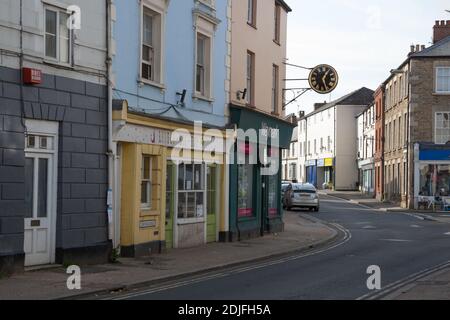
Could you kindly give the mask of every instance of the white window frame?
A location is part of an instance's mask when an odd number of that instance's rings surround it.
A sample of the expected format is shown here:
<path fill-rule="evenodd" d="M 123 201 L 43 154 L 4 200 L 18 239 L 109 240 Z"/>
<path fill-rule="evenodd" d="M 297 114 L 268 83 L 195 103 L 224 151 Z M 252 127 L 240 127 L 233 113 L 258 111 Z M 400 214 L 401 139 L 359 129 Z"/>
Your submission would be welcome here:
<path fill-rule="evenodd" d="M 435 82 L 435 93 L 438 94 L 450 94 L 450 75 L 449 78 L 449 90 L 447 91 L 440 91 L 438 90 L 439 78 L 438 76 L 439 70 L 446 69 L 450 71 L 450 67 L 436 67 L 435 74 L 436 79 Z"/>
<path fill-rule="evenodd" d="M 61 43 L 60 24 L 61 14 L 65 14 L 71 16 L 62 8 L 57 7 L 48 5 L 44 5 L 43 10 L 44 10 L 43 19 L 43 23 L 44 45 L 43 52 L 44 60 L 63 65 L 67 66 L 71 66 L 73 62 L 73 33 L 70 29 L 68 30 L 69 34 L 69 38 L 67 39 L 68 43 L 68 62 L 61 61 Z M 46 44 L 46 39 L 47 31 L 46 27 L 47 11 L 50 11 L 56 13 L 56 57 L 48 56 L 46 49 L 47 45 Z"/>
<path fill-rule="evenodd" d="M 167 6 L 167 0 L 160 0 L 154 1 L 144 0 L 141 1 L 140 16 L 140 36 L 139 59 L 139 77 L 138 81 L 139 83 L 148 85 L 162 89 L 165 89 L 165 71 L 164 67 L 165 61 L 165 22 Z M 153 43 L 154 51 L 154 58 L 155 63 L 154 70 L 156 65 L 158 68 L 157 77 L 153 76 L 153 80 L 151 80 L 144 78 L 142 73 L 143 57 L 143 50 L 144 34 L 143 30 L 144 24 L 144 14 L 145 10 L 149 10 L 159 15 L 160 24 L 159 28 L 160 32 L 157 36 L 153 32 L 153 37 L 157 37 L 158 44 Z"/>
<path fill-rule="evenodd" d="M 443 142 L 442 142 L 439 140 L 438 140 L 438 134 L 437 131 L 446 129 L 449 130 L 448 140 L 450 141 L 450 126 L 449 124 L 449 128 L 444 128 L 438 127 L 438 115 L 441 114 L 447 114 L 450 120 L 450 112 L 447 112 L 443 111 L 441 112 L 436 112 L 435 115 L 435 137 L 434 139 L 436 144 L 445 145 L 447 141 Z M 442 136 L 443 135 L 439 135 L 440 136 Z"/>

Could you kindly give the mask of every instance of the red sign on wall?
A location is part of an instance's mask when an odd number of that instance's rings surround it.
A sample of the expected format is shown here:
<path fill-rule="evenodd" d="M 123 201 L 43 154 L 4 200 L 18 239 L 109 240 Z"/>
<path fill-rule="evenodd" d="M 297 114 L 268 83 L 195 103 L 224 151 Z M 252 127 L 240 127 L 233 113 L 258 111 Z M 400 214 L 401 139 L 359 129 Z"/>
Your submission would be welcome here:
<path fill-rule="evenodd" d="M 29 68 L 23 68 L 23 80 L 24 84 L 30 84 L 32 85 L 37 84 L 41 84 L 42 82 L 42 74 L 41 70 L 37 69 Z"/>

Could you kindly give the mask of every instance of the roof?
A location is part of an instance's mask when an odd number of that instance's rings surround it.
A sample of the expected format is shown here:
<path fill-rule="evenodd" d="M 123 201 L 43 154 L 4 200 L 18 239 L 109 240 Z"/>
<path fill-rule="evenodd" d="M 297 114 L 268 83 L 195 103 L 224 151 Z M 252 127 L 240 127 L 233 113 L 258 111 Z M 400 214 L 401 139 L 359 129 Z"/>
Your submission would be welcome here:
<path fill-rule="evenodd" d="M 374 91 L 365 87 L 363 87 L 346 95 L 338 99 L 324 105 L 316 110 L 305 116 L 307 118 L 326 110 L 336 106 L 343 105 L 370 105 L 373 101 Z"/>
<path fill-rule="evenodd" d="M 292 12 L 292 10 L 288 4 L 283 0 L 276 0 L 277 3 L 281 6 L 288 12 Z"/>
<path fill-rule="evenodd" d="M 369 110 L 374 107 L 374 104 L 372 103 L 366 107 L 363 111 L 356 115 L 356 118 L 358 118 L 364 114 Z"/>
<path fill-rule="evenodd" d="M 447 37 L 437 42 L 433 45 L 432 46 L 411 55 L 410 58 L 421 57 L 450 57 L 450 36 Z"/>
<path fill-rule="evenodd" d="M 409 55 L 400 65 L 397 69 L 401 69 L 413 58 L 423 58 L 446 57 L 450 57 L 450 36 L 449 36 L 437 42 L 431 46 L 423 50 Z M 381 84 L 385 85 L 396 75 L 391 73 L 390 76 Z"/>

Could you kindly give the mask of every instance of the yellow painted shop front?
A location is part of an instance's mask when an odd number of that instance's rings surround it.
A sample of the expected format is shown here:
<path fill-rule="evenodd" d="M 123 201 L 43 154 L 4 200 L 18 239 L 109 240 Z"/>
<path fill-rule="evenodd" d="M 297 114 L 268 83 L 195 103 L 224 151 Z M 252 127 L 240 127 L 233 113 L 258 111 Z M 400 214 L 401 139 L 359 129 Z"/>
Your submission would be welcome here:
<path fill-rule="evenodd" d="M 194 126 L 156 118 L 130 111 L 116 110 L 114 116 L 115 139 L 118 143 L 121 166 L 121 200 L 120 239 L 121 255 L 128 257 L 146 256 L 152 253 L 159 253 L 165 249 L 193 247 L 218 240 L 219 233 L 225 231 L 224 192 L 225 175 L 223 162 L 224 154 L 214 154 L 214 158 L 198 150 L 182 154 L 182 158 L 173 156 L 173 148 L 176 144 L 171 141 L 173 130 L 184 129 L 194 136 Z"/>

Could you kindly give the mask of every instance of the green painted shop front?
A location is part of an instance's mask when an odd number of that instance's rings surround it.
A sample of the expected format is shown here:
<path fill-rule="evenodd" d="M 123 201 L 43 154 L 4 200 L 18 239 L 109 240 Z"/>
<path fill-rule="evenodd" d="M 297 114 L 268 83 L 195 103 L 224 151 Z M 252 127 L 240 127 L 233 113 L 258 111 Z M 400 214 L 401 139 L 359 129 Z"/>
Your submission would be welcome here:
<path fill-rule="evenodd" d="M 247 163 L 243 165 L 237 163 L 238 154 L 244 152 L 240 144 L 236 142 L 234 164 L 230 165 L 230 232 L 226 235 L 227 239 L 221 239 L 228 241 L 237 241 L 262 236 L 268 232 L 280 232 L 284 230 L 283 215 L 281 203 L 281 149 L 289 149 L 295 124 L 277 118 L 245 107 L 230 105 L 231 123 L 239 129 L 246 131 L 250 129 L 261 130 L 269 129 L 278 134 L 280 147 L 272 146 L 269 137 L 267 146 L 260 142 L 256 145 L 250 144 L 246 145 L 245 149 L 251 149 L 259 154 L 260 148 L 267 150 L 269 156 L 278 158 L 278 173 L 270 176 L 262 175 L 263 164 L 258 160 L 257 164 L 251 165 Z"/>

